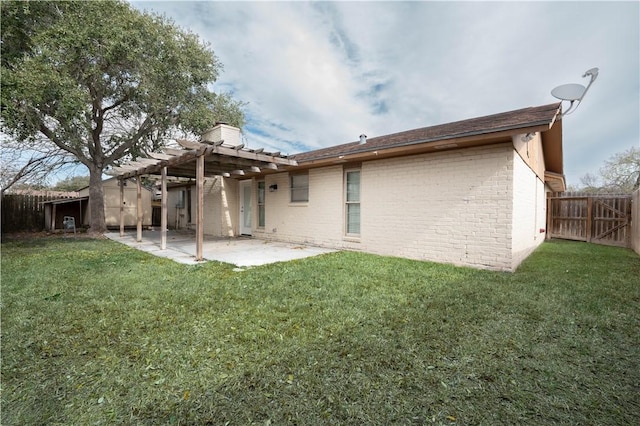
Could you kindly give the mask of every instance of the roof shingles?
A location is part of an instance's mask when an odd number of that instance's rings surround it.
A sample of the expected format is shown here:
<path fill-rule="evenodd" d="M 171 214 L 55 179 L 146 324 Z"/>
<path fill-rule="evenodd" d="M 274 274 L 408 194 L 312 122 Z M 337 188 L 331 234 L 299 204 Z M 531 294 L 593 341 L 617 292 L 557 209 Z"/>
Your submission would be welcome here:
<path fill-rule="evenodd" d="M 441 141 L 455 138 L 493 133 L 504 131 L 529 128 L 541 125 L 551 125 L 557 117 L 561 106 L 560 102 L 537 107 L 532 107 L 491 115 L 444 124 L 400 132 L 368 139 L 365 145 L 354 142 L 297 154 L 289 157 L 300 163 L 358 153 L 429 142 Z"/>

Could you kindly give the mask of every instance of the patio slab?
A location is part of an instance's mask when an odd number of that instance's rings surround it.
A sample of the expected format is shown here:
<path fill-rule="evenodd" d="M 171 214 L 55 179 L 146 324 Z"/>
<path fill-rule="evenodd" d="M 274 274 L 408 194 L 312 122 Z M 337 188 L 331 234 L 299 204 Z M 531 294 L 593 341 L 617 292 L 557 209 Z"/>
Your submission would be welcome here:
<path fill-rule="evenodd" d="M 232 264 L 241 267 L 249 267 L 304 258 L 337 251 L 335 250 L 299 244 L 292 244 L 262 240 L 249 237 L 225 238 L 216 238 L 205 236 L 203 244 L 203 256 L 206 261 L 218 261 Z M 142 242 L 136 242 L 136 232 L 126 232 L 122 238 L 118 232 L 109 232 L 104 234 L 107 238 L 160 257 L 165 257 L 180 263 L 189 264 L 195 264 L 202 263 L 195 260 L 196 248 L 196 233 L 183 231 L 167 231 L 167 247 L 164 251 L 160 249 L 160 231 L 143 231 Z"/>

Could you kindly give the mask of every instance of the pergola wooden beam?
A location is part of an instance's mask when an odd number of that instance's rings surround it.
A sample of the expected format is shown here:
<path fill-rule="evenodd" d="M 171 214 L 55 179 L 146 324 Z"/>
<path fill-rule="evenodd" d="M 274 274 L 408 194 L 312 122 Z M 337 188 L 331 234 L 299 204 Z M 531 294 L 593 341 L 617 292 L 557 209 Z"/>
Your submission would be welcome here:
<path fill-rule="evenodd" d="M 148 158 L 139 158 L 135 160 L 111 169 L 108 174 L 115 175 L 121 182 L 129 178 L 136 178 L 138 202 L 137 215 L 137 240 L 142 241 L 141 175 L 160 174 L 162 184 L 161 249 L 166 249 L 167 207 L 167 195 L 166 180 L 168 176 L 195 178 L 197 194 L 196 207 L 196 260 L 203 260 L 204 218 L 204 176 L 220 176 L 227 177 L 278 171 L 280 166 L 294 167 L 298 165 L 295 160 L 281 156 L 279 152 L 273 153 L 264 152 L 264 149 L 245 149 L 243 144 L 232 146 L 225 146 L 222 141 L 207 143 L 184 140 L 178 140 L 179 145 L 185 149 L 165 148 L 159 153 L 150 153 Z M 123 217 L 124 195 L 121 187 L 121 233 L 123 233 Z"/>
<path fill-rule="evenodd" d="M 120 237 L 124 237 L 124 190 L 125 180 L 124 179 L 118 181 L 119 185 L 120 197 L 120 224 L 119 222 L 120 228 Z"/>
<path fill-rule="evenodd" d="M 142 223 L 143 219 L 142 198 L 142 194 L 141 179 L 136 179 L 137 199 L 137 237 L 136 241 L 141 243 L 142 239 Z"/>
<path fill-rule="evenodd" d="M 196 149 L 205 146 L 207 155 L 216 154 L 220 154 L 231 157 L 236 157 L 260 161 L 262 162 L 286 165 L 297 166 L 297 162 L 294 160 L 282 157 L 279 152 L 273 153 L 259 153 L 254 151 L 242 150 L 238 150 L 233 147 L 229 147 L 204 144 L 199 142 L 184 140 L 178 140 L 177 142 L 182 146 L 189 149 Z"/>
<path fill-rule="evenodd" d="M 165 153 L 160 153 L 152 152 L 148 154 L 151 158 L 159 160 L 170 160 L 175 157 L 174 155 L 170 155 Z"/>
<path fill-rule="evenodd" d="M 168 216 L 167 201 L 167 168 L 163 167 L 161 171 L 161 250 L 165 250 L 167 241 L 167 220 Z"/>
<path fill-rule="evenodd" d="M 200 155 L 197 159 L 196 172 L 196 190 L 197 195 L 196 218 L 196 261 L 202 261 L 203 257 L 204 221 L 204 167 L 205 169 L 204 160 L 204 155 Z"/>

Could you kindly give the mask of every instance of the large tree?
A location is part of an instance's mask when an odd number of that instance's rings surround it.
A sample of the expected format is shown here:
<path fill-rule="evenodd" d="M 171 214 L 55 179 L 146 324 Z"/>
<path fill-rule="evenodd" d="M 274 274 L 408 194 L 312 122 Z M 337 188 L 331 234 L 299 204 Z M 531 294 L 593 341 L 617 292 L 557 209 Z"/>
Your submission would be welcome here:
<path fill-rule="evenodd" d="M 134 158 L 145 152 L 158 148 L 169 132 L 201 133 L 217 121 L 223 121 L 241 127 L 243 123 L 242 105 L 227 94 L 217 94 L 211 89 L 222 66 L 208 45 L 200 41 L 197 36 L 178 27 L 165 17 L 139 12 L 123 1 L 109 0 L 96 2 L 75 1 L 65 2 L 2 2 L 2 80 L 1 85 L 2 131 L 21 143 L 25 150 L 46 143 L 72 155 L 88 168 L 90 177 L 90 223 L 92 232 L 104 232 L 105 226 L 102 174 L 106 168 L 126 158 Z"/>
<path fill-rule="evenodd" d="M 640 188 L 640 147 L 632 147 L 624 151 L 615 154 L 606 161 L 597 174 L 588 173 L 581 178 L 581 183 L 582 191 L 596 193 L 630 193 Z"/>

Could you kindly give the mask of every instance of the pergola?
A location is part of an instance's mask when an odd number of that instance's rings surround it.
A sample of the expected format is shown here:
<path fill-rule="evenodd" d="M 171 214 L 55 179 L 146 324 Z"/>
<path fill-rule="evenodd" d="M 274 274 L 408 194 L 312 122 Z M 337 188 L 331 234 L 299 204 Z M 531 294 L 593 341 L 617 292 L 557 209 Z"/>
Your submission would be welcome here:
<path fill-rule="evenodd" d="M 262 149 L 246 149 L 243 144 L 233 146 L 225 145 L 223 140 L 217 141 L 203 140 L 199 142 L 187 140 L 177 140 L 182 149 L 165 148 L 159 153 L 150 153 L 148 158 L 140 158 L 109 170 L 109 174 L 116 176 L 120 182 L 120 236 L 124 236 L 124 180 L 137 177 L 137 242 L 142 241 L 142 208 L 141 181 L 139 177 L 143 175 L 161 175 L 161 250 L 166 249 L 167 231 L 167 176 L 196 178 L 196 260 L 203 260 L 203 251 L 204 229 L 203 222 L 204 214 L 203 207 L 204 203 L 203 192 L 204 178 L 217 176 L 243 178 L 281 171 L 285 168 L 297 166 L 297 162 L 277 152 L 266 152 Z"/>

